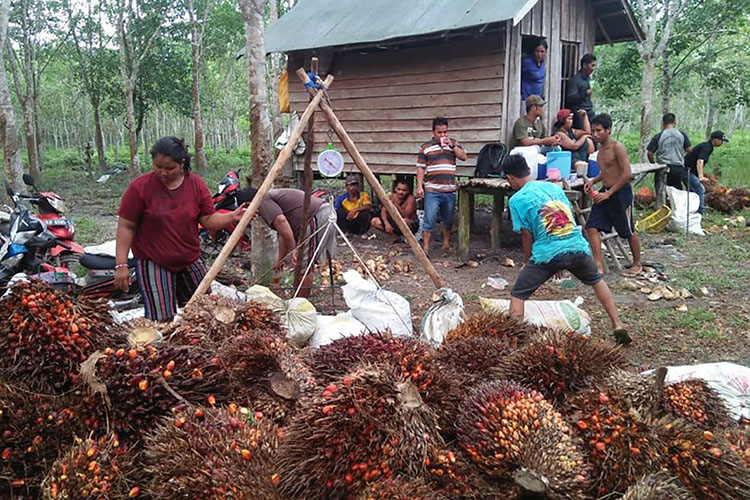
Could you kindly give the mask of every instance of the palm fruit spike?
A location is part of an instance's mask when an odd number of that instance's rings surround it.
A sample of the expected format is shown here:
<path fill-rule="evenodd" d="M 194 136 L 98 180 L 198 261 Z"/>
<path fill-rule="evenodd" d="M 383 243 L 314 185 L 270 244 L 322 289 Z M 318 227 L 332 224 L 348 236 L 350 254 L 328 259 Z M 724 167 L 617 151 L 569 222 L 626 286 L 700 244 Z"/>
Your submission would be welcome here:
<path fill-rule="evenodd" d="M 732 423 L 727 410 L 722 400 L 718 395 L 703 379 L 692 379 L 670 384 L 664 387 L 666 411 L 673 416 L 686 419 L 698 426 L 705 429 L 728 428 Z"/>
<path fill-rule="evenodd" d="M 436 352 L 435 357 L 438 371 L 448 367 L 452 368 L 457 372 L 471 377 L 484 378 L 491 374 L 494 369 L 499 366 L 502 359 L 511 354 L 512 350 L 503 342 L 491 337 L 475 337 L 471 338 L 459 338 L 450 343 L 442 345 Z"/>
<path fill-rule="evenodd" d="M 435 491 L 423 482 L 418 480 L 407 481 L 400 479 L 391 478 L 384 480 L 378 481 L 368 486 L 359 498 L 362 500 L 446 500 L 446 498 Z"/>
<path fill-rule="evenodd" d="M 686 488 L 693 492 L 697 497 L 715 500 L 750 500 L 750 470 L 739 455 L 731 450 L 730 446 L 720 435 L 708 430 L 702 430 L 681 420 L 658 422 L 654 426 L 667 444 L 666 456 L 668 463 L 663 465 L 670 467 Z"/>
<path fill-rule="evenodd" d="M 611 344 L 578 335 L 557 331 L 550 331 L 533 339 L 519 350 L 502 360 L 502 376 L 533 388 L 552 400 L 563 401 L 567 396 L 588 386 L 606 370 L 627 365 L 627 360 L 621 349 Z"/>
<path fill-rule="evenodd" d="M 732 450 L 742 458 L 746 466 L 750 468 L 750 429 L 737 428 L 726 432 L 725 434 L 726 440 Z"/>
<path fill-rule="evenodd" d="M 23 387 L 0 384 L 0 498 L 35 498 L 38 487 L 46 471 L 57 457 L 61 453 L 73 444 L 73 436 L 84 432 L 76 415 L 70 407 L 65 397 L 43 395 L 34 393 Z"/>
<path fill-rule="evenodd" d="M 137 469 L 133 466 L 134 458 L 132 451 L 120 443 L 116 435 L 95 440 L 91 439 L 79 440 L 70 450 L 55 461 L 41 486 L 44 500 L 57 500 L 63 498 L 83 500 L 98 500 L 104 497 L 110 500 L 117 500 L 137 497 L 142 487 L 136 477 Z"/>
<path fill-rule="evenodd" d="M 247 301 L 240 310 L 237 326 L 241 331 L 246 332 L 257 331 L 255 330 L 277 332 L 281 337 L 285 337 L 285 330 L 278 315 L 265 305 L 254 301 Z"/>
<path fill-rule="evenodd" d="M 309 360 L 309 364 L 314 374 L 321 382 L 325 383 L 343 375 L 360 363 L 380 363 L 388 362 L 392 364 L 396 375 L 408 378 L 416 385 L 419 390 L 423 390 L 428 387 L 431 381 L 431 371 L 429 367 L 432 361 L 432 355 L 429 346 L 417 340 L 411 338 L 395 337 L 388 332 L 384 333 L 377 332 L 370 334 L 341 338 L 312 352 Z"/>
<path fill-rule="evenodd" d="M 621 405 L 616 397 L 605 389 L 590 389 L 566 401 L 566 405 L 573 425 L 585 446 L 588 462 L 592 464 L 591 485 L 592 493 L 599 496 L 605 495 L 613 491 L 623 491 L 643 475 L 653 471 L 662 461 L 665 453 L 665 446 L 648 421 L 640 416 L 636 410 Z"/>
<path fill-rule="evenodd" d="M 577 498 L 577 493 L 587 486 L 587 467 L 570 434 L 570 430 L 561 417 L 539 392 L 526 389 L 513 382 L 501 380 L 479 386 L 462 404 L 461 421 L 458 425 L 458 437 L 461 447 L 480 468 L 493 477 L 508 478 L 522 467 L 536 474 L 548 483 L 548 493 L 554 494 L 570 487 L 570 498 Z M 536 446 L 541 442 L 548 446 L 554 443 L 555 449 L 538 460 L 529 459 L 529 453 L 538 453 Z M 518 481 L 522 487 L 527 487 L 526 482 Z M 553 498 L 569 498 L 563 496 Z"/>
<path fill-rule="evenodd" d="M 150 479 L 146 485 L 147 495 L 155 500 L 171 500 L 177 498 L 198 498 L 206 500 L 220 500 L 229 498 L 239 500 L 282 500 L 276 489 L 278 477 L 273 468 L 273 458 L 282 435 L 280 430 L 263 419 L 257 420 L 253 411 L 230 403 L 226 408 L 199 407 L 177 412 L 172 416 L 162 418 L 151 432 L 146 435 L 144 447 L 144 471 Z"/>
<path fill-rule="evenodd" d="M 512 315 L 504 313 L 492 314 L 483 312 L 472 315 L 447 334 L 444 343 L 449 344 L 461 338 L 487 337 L 502 341 L 510 347 L 514 348 L 522 344 L 528 339 L 540 333 L 540 328 L 532 325 Z"/>
<path fill-rule="evenodd" d="M 280 490 L 284 498 L 304 498 L 308 500 L 321 500 L 331 498 L 347 498 L 359 495 L 368 484 L 378 480 L 398 476 L 413 478 L 420 475 L 424 468 L 423 460 L 431 446 L 441 445 L 434 414 L 423 403 L 417 389 L 409 379 L 394 376 L 391 364 L 381 366 L 366 365 L 351 372 L 329 384 L 322 392 L 302 401 L 300 409 L 288 428 L 286 437 L 279 449 L 278 464 L 281 477 Z"/>
<path fill-rule="evenodd" d="M 663 471 L 656 473 L 647 475 L 642 477 L 634 484 L 628 488 L 621 500 L 681 500 L 693 498 L 692 494 L 683 488 L 679 480 L 665 472 Z"/>
<path fill-rule="evenodd" d="M 34 390 L 47 393 L 63 393 L 77 380 L 77 366 L 98 348 L 101 342 L 121 341 L 104 304 L 98 300 L 87 298 L 76 299 L 39 281 L 18 283 L 9 289 L 10 293 L 0 301 L 0 376 L 9 381 L 21 383 Z"/>
<path fill-rule="evenodd" d="M 170 325 L 165 333 L 165 337 L 172 343 L 184 345 L 201 345 L 207 348 L 215 348 L 218 343 L 223 341 L 226 337 L 234 334 L 243 308 L 245 307 L 245 303 L 237 301 L 218 295 L 201 295 L 188 305 L 182 312 L 175 322 Z"/>
<path fill-rule="evenodd" d="M 426 479 L 434 490 L 452 499 L 495 499 L 514 500 L 520 497 L 520 487 L 510 482 L 504 482 L 495 478 L 489 479 L 478 470 L 463 454 L 458 448 L 448 444 L 446 447 L 436 447 L 432 449 L 425 460 Z"/>
<path fill-rule="evenodd" d="M 618 368 L 612 370 L 605 381 L 606 391 L 609 397 L 615 400 L 624 408 L 632 408 L 637 410 L 641 416 L 661 416 L 663 412 L 664 398 L 663 390 L 665 377 L 667 372 L 667 368 L 661 367 L 646 374 L 633 372 Z"/>
<path fill-rule="evenodd" d="M 137 438 L 138 434 L 158 417 L 168 414 L 177 403 L 214 404 L 227 400 L 227 376 L 218 359 L 197 348 L 164 345 L 159 348 L 149 345 L 142 349 L 107 349 L 103 352 L 97 352 L 81 366 L 81 375 L 86 385 L 83 387 L 82 408 L 85 424 L 99 436 L 114 431 L 123 439 Z"/>

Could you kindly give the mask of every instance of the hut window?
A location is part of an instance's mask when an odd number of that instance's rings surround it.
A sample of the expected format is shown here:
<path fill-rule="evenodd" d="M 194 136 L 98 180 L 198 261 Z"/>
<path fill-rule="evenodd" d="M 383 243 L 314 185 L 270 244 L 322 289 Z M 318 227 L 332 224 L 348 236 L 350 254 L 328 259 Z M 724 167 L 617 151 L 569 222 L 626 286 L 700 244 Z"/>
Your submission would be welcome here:
<path fill-rule="evenodd" d="M 579 43 L 575 42 L 565 42 L 561 42 L 562 64 L 562 89 L 560 107 L 562 109 L 565 105 L 565 98 L 567 91 L 567 86 L 569 79 L 575 75 L 578 71 L 579 59 Z"/>

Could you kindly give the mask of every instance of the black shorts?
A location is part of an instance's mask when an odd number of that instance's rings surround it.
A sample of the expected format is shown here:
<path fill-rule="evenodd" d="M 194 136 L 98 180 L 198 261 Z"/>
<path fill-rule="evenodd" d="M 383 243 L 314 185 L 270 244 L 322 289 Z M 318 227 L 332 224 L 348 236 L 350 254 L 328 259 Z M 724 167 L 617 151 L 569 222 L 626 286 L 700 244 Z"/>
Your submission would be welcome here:
<path fill-rule="evenodd" d="M 538 264 L 530 262 L 523 268 L 511 291 L 511 296 L 523 300 L 528 299 L 534 292 L 557 272 L 565 270 L 569 271 L 584 284 L 591 286 L 595 285 L 602 280 L 593 259 L 589 254 L 577 252 L 558 255 L 549 262 L 544 264 Z"/>
<path fill-rule="evenodd" d="M 397 236 L 402 236 L 402 233 L 395 221 L 389 215 L 387 216 L 389 224 L 394 228 L 394 234 L 399 235 Z M 415 219 L 408 225 L 413 235 L 419 230 L 419 222 L 415 214 Z"/>
<path fill-rule="evenodd" d="M 633 194 L 631 184 L 627 184 L 616 192 L 608 199 L 600 203 L 593 205 L 590 215 L 586 225 L 586 229 L 594 228 L 600 231 L 607 233 L 614 227 L 620 237 L 626 239 L 633 235 L 635 229 L 633 217 Z"/>

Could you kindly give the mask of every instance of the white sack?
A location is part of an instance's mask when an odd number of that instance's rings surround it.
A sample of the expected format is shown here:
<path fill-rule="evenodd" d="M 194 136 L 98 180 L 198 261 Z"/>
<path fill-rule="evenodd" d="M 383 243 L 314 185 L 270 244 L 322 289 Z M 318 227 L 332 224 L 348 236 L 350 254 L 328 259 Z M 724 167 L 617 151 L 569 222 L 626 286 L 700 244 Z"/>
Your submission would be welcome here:
<path fill-rule="evenodd" d="M 568 300 L 556 301 L 539 301 L 529 300 L 525 301 L 524 320 L 535 325 L 575 332 L 588 337 L 591 332 L 589 315 L 582 309 L 578 307 L 583 299 L 575 303 Z M 481 307 L 485 311 L 491 313 L 508 312 L 510 305 L 510 300 L 504 299 L 492 299 L 480 298 Z"/>
<path fill-rule="evenodd" d="M 344 298 L 353 316 L 361 322 L 371 331 L 384 331 L 389 328 L 394 336 L 411 336 L 413 332 L 411 317 L 410 305 L 408 301 L 397 293 L 380 289 L 374 281 L 366 280 L 355 270 L 348 270 L 343 275 L 346 283 L 342 288 Z"/>
<path fill-rule="evenodd" d="M 311 341 L 311 347 L 315 349 L 341 338 L 360 335 L 367 332 L 367 328 L 348 311 L 334 316 L 317 315 L 317 326 Z"/>
<path fill-rule="evenodd" d="M 283 314 L 286 309 L 286 305 L 283 299 L 279 297 L 267 287 L 260 285 L 253 285 L 245 291 L 245 296 L 247 301 L 254 301 L 262 304 L 266 306 L 274 312 L 280 315 Z"/>
<path fill-rule="evenodd" d="M 680 190 L 671 186 L 667 186 L 667 192 L 672 210 L 671 219 L 667 227 L 670 231 L 681 233 L 685 232 L 688 215 L 687 216 L 688 208 L 690 212 L 688 226 L 688 230 L 689 234 L 704 235 L 701 225 L 702 215 L 697 212 L 699 207 L 699 197 L 696 193 Z"/>
<path fill-rule="evenodd" d="M 425 314 L 422 321 L 420 338 L 438 348 L 442 343 L 446 335 L 464 321 L 464 305 L 461 297 L 449 288 L 441 288 L 434 293 L 432 298 L 433 302 Z"/>
<path fill-rule="evenodd" d="M 518 154 L 523 156 L 531 172 L 532 179 L 537 179 L 538 175 L 538 165 L 540 148 L 537 146 L 518 146 L 509 151 L 509 155 Z"/>
<path fill-rule="evenodd" d="M 298 347 L 304 347 L 313 335 L 316 329 L 317 323 L 317 311 L 311 302 L 304 298 L 297 297 L 286 301 L 286 309 L 283 316 L 282 321 L 287 330 L 287 338 Z"/>

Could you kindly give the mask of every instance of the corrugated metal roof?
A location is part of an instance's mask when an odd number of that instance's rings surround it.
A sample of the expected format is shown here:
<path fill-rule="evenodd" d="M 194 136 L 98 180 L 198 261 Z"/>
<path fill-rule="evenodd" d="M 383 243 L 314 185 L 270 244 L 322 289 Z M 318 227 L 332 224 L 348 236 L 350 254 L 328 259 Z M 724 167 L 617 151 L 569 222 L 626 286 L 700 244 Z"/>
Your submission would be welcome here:
<path fill-rule="evenodd" d="M 265 36 L 265 48 L 267 52 L 285 52 L 315 48 L 376 42 L 403 37 L 447 31 L 509 20 L 517 24 L 539 0 L 301 0 L 298 4 L 267 29 Z"/>

